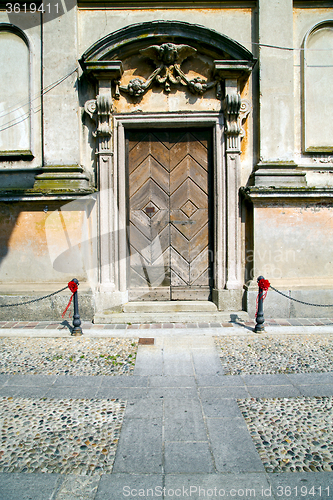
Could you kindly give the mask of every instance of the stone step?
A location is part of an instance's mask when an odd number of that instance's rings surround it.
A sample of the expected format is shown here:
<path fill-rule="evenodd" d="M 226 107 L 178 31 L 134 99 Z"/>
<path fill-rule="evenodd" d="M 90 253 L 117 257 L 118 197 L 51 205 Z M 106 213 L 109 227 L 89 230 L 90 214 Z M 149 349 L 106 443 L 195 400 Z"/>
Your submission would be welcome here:
<path fill-rule="evenodd" d="M 135 302 L 130 302 L 123 305 L 123 312 L 128 313 L 142 313 L 153 312 L 160 313 L 164 312 L 168 313 L 185 312 L 217 312 L 217 307 L 213 302 L 209 301 L 139 301 Z"/>
<path fill-rule="evenodd" d="M 94 323 L 99 324 L 138 324 L 161 323 L 212 323 L 216 322 L 220 323 L 224 322 L 237 321 L 237 318 L 247 322 L 249 319 L 248 313 L 243 311 L 230 311 L 232 312 L 224 311 L 201 311 L 159 312 L 151 311 L 149 312 L 123 312 L 105 311 L 102 313 L 97 313 L 94 318 Z"/>

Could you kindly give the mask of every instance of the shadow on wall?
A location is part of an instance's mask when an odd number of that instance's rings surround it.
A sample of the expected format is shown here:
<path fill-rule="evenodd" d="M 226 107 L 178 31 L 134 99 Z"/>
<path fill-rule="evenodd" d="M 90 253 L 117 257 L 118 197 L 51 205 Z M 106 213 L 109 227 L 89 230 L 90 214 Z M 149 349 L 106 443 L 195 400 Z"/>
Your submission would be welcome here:
<path fill-rule="evenodd" d="M 0 206 L 0 281 L 4 281 L 7 273 L 6 272 L 4 276 L 1 272 L 1 266 L 8 253 L 9 249 L 9 245 L 10 239 L 16 225 L 19 212 L 13 210 L 13 205 L 8 203 L 2 203 Z"/>
<path fill-rule="evenodd" d="M 90 262 L 86 267 L 85 256 L 81 255 L 80 242 L 91 239 L 87 219 L 94 205 L 94 200 L 89 200 L 79 205 L 74 202 L 66 204 L 55 202 L 1 202 L 0 207 L 0 282 L 4 285 L 8 283 L 66 283 L 75 275 L 79 280 L 87 281 L 87 268 L 91 267 Z M 66 263 L 66 255 L 64 255 L 60 265 L 55 265 L 56 256 L 63 254 L 63 248 L 74 248 L 76 252 L 74 258 L 72 251 L 70 261 Z M 86 251 L 93 253 L 94 249 L 90 247 Z"/>

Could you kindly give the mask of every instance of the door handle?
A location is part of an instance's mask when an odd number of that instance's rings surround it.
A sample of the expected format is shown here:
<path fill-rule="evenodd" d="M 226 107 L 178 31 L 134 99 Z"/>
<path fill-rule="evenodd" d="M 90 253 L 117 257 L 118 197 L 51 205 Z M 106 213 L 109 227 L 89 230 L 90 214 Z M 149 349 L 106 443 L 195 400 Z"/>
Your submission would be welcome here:
<path fill-rule="evenodd" d="M 197 221 L 190 220 L 186 221 L 176 220 L 172 220 L 171 223 L 176 224 L 184 225 L 189 224 L 193 224 Z"/>

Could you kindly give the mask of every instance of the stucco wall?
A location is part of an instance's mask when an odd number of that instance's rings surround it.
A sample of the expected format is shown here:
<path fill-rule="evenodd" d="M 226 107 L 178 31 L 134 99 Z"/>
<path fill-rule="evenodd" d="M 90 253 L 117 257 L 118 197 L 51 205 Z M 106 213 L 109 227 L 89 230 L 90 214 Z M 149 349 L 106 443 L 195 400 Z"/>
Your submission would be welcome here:
<path fill-rule="evenodd" d="M 303 202 L 301 206 L 294 204 L 279 206 L 258 207 L 255 211 L 255 231 L 254 235 L 255 255 L 254 259 L 255 265 L 254 276 L 262 275 L 277 283 L 287 284 L 298 287 L 304 285 L 323 286 L 323 281 L 333 286 L 333 258 L 332 254 L 333 240 L 333 205 L 326 205 L 321 203 L 307 204 Z"/>
<path fill-rule="evenodd" d="M 305 37 L 310 30 L 317 24 L 333 18 L 332 9 L 326 8 L 294 8 L 294 45 L 295 49 L 294 54 L 295 88 L 295 161 L 300 165 L 312 170 L 306 170 L 306 179 L 308 186 L 329 187 L 333 185 L 333 155 L 316 153 L 312 154 L 304 154 L 304 129 L 305 125 L 304 106 L 305 104 L 304 99 L 303 64 L 304 52 L 303 50 Z M 315 122 L 318 127 L 319 134 L 321 129 L 321 121 L 319 115 Z M 323 101 L 327 107 L 327 101 L 321 88 Z"/>
<path fill-rule="evenodd" d="M 93 213 L 91 203 L 79 202 L 74 201 L 69 203 L 50 202 L 46 203 L 25 203 L 19 202 L 11 204 L 1 203 L 0 208 L 0 246 L 1 250 L 0 269 L 0 279 L 2 287 L 6 287 L 6 283 L 54 283 L 53 288 L 57 289 L 56 283 L 66 283 L 75 276 L 81 281 L 85 281 L 89 278 L 93 280 L 93 274 L 96 270 L 95 240 L 92 235 L 96 222 L 92 223 Z M 81 209 L 86 205 L 86 210 Z"/>

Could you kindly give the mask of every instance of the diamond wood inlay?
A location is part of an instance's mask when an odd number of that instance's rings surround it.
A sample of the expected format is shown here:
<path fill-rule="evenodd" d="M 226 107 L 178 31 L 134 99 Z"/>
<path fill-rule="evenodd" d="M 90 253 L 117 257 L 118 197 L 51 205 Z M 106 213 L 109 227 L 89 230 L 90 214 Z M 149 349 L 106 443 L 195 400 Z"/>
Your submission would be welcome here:
<path fill-rule="evenodd" d="M 145 130 L 128 130 L 126 139 L 128 170 L 129 206 L 130 300 L 164 300 L 173 298 L 173 294 L 179 299 L 185 300 L 190 297 L 187 292 L 191 291 L 190 298 L 209 299 L 212 282 L 212 246 L 209 215 L 212 204 L 211 194 L 209 160 L 211 133 L 210 129 L 166 129 Z"/>

